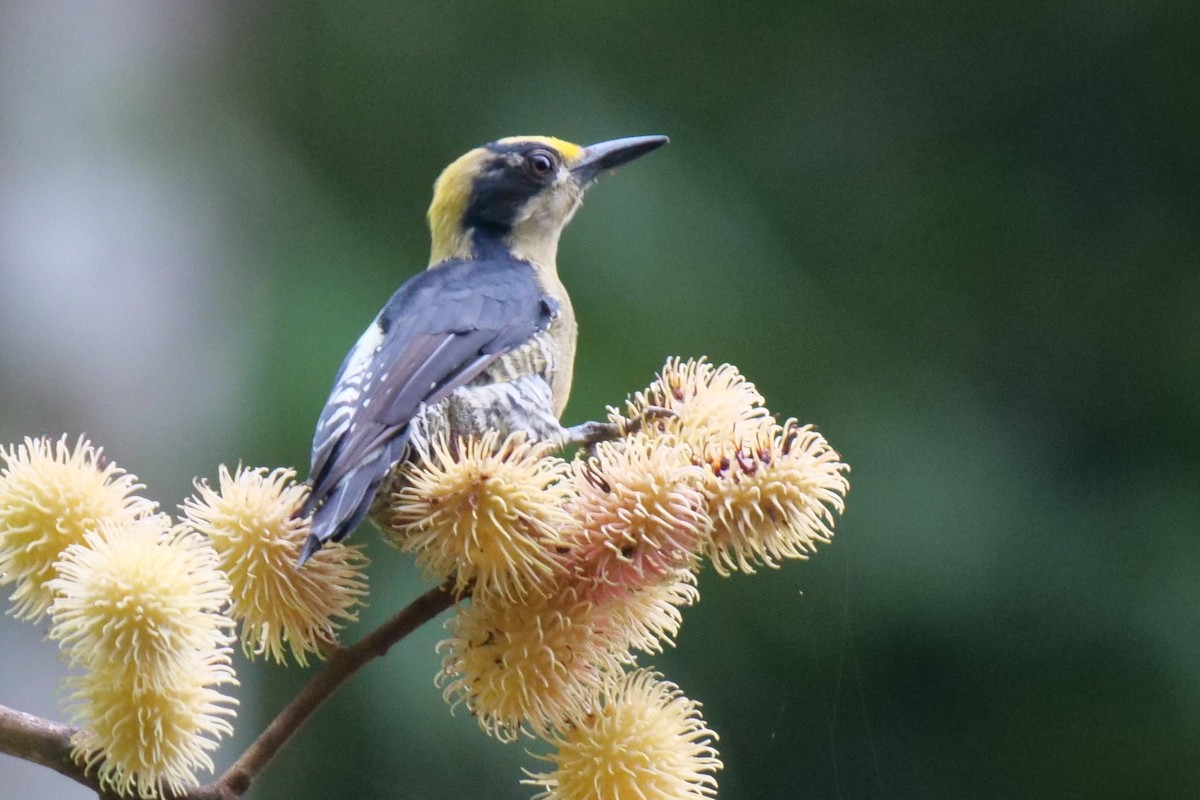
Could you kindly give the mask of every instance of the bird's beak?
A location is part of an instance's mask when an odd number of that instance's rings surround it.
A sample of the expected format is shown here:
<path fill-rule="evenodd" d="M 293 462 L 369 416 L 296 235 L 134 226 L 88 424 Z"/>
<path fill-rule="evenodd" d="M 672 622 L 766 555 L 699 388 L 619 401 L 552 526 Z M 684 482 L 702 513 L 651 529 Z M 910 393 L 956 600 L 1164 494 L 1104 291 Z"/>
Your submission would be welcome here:
<path fill-rule="evenodd" d="M 571 171 L 580 185 L 586 185 L 603 173 L 629 162 L 669 142 L 668 137 L 660 135 L 648 135 L 616 139 L 602 142 L 585 147 L 577 161 L 571 167 Z"/>

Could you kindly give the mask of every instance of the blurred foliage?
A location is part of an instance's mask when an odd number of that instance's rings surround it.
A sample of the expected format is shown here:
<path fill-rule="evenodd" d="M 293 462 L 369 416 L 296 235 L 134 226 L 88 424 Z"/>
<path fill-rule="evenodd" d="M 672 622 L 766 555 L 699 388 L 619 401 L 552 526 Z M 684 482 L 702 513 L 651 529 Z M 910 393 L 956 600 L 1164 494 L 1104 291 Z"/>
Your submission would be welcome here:
<path fill-rule="evenodd" d="M 218 44 L 175 76 L 177 117 L 128 122 L 146 159 L 190 152 L 233 203 L 223 233 L 246 254 L 227 292 L 259 337 L 238 435 L 226 457 L 258 464 L 305 464 L 309 432 L 341 357 L 395 286 L 426 263 L 423 215 L 436 172 L 464 149 L 505 134 L 550 133 L 583 143 L 628 134 L 669 133 L 674 143 L 598 187 L 564 237 L 559 261 L 583 330 L 569 420 L 590 419 L 646 383 L 668 354 L 735 362 L 781 414 L 816 423 L 853 467 L 848 511 L 835 542 L 812 561 L 752 577 L 701 577 L 702 603 L 688 612 L 678 648 L 653 662 L 699 701 L 721 738 L 722 798 L 1195 797 L 1200 791 L 1200 651 L 1196 517 L 1200 504 L 1200 73 L 1200 5 L 1184 2 L 850 2 L 476 3 L 354 1 L 224 4 L 213 21 Z M 436 625 L 375 664 L 309 724 L 253 791 L 254 798 L 524 798 L 525 748 L 490 742 L 464 714 L 449 716 L 434 686 Z M 369 622 L 381 620 L 419 590 L 411 567 L 364 531 L 374 560 Z M 248 736 L 302 683 L 303 673 L 258 669 L 265 698 L 238 726 Z"/>

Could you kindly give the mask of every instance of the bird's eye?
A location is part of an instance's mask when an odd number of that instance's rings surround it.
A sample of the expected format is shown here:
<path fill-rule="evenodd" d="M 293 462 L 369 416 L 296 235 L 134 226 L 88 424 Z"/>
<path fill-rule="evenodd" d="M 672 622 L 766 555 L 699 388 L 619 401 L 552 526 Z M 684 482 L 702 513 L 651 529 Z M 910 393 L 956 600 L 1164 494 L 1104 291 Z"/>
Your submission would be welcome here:
<path fill-rule="evenodd" d="M 550 174 L 555 170 L 555 161 L 553 156 L 549 152 L 542 150 L 536 150 L 526 155 L 526 163 L 530 171 L 537 177 L 545 177 Z"/>

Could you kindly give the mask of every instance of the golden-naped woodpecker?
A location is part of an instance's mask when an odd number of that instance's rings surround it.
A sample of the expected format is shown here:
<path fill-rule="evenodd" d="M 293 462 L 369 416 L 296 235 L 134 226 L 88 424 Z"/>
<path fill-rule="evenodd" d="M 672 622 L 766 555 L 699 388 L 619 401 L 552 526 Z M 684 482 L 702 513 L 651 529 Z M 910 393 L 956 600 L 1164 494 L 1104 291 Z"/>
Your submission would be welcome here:
<path fill-rule="evenodd" d="M 344 539 L 363 521 L 393 468 L 436 434 L 468 436 L 496 430 L 503 436 L 517 432 L 566 445 L 596 439 L 604 422 L 565 428 L 559 423 L 571 386 L 577 331 L 571 301 L 557 273 L 556 256 L 560 233 L 578 209 L 584 193 L 599 175 L 666 144 L 665 136 L 637 136 L 581 146 L 548 136 L 524 136 L 501 139 L 470 151 L 449 165 L 436 181 L 428 217 L 432 239 L 429 268 L 401 285 L 344 359 L 315 430 L 309 479 L 311 490 L 298 515 L 312 515 L 312 530 L 300 557 L 301 564 L 326 542 Z"/>

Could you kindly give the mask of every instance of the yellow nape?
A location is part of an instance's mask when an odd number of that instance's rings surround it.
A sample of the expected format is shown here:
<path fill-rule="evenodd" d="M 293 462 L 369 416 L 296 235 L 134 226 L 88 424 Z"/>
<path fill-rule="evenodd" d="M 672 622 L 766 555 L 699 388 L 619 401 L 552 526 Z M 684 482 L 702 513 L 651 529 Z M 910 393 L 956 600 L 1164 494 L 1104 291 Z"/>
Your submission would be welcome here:
<path fill-rule="evenodd" d="M 448 259 L 471 257 L 470 232 L 464 229 L 461 223 L 466 214 L 474 179 L 491 153 L 481 146 L 466 153 L 447 166 L 435 182 L 433 199 L 427 214 L 432 238 L 430 267 Z M 559 152 L 568 164 L 577 160 L 585 150 L 581 146 L 555 137 L 532 135 L 509 137 L 498 140 L 497 144 L 512 144 L 522 142 L 537 142 L 548 146 Z"/>
<path fill-rule="evenodd" d="M 434 184 L 434 195 L 427 214 L 432 238 L 430 267 L 448 259 L 469 257 L 471 248 L 470 232 L 464 229 L 461 223 L 466 213 L 472 189 L 472 184 L 482 165 L 489 157 L 489 152 L 484 148 L 476 148 L 461 156 L 445 168 Z"/>

